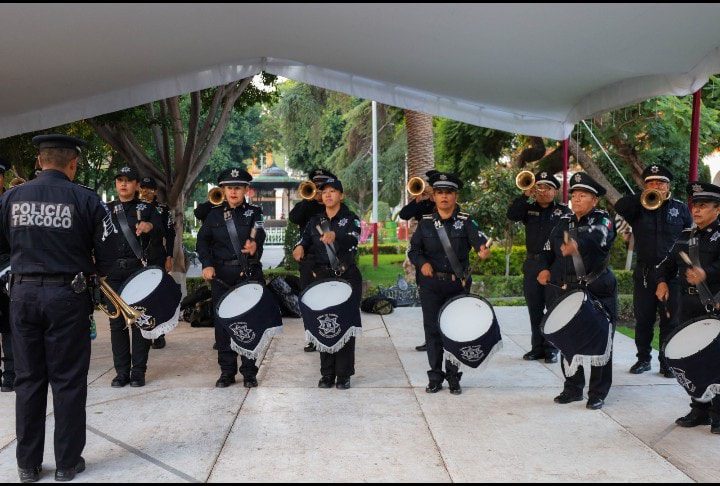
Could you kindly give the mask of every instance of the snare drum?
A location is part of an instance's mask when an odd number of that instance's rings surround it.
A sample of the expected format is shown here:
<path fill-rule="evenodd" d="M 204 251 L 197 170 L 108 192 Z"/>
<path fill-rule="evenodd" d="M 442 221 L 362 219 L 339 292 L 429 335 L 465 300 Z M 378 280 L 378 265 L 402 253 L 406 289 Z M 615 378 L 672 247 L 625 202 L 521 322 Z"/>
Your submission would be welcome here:
<path fill-rule="evenodd" d="M 352 287 L 347 281 L 339 279 L 326 279 L 317 281 L 310 285 L 302 292 L 300 300 L 300 307 L 306 332 L 306 341 L 314 343 L 319 352 L 334 353 L 343 348 L 350 338 L 361 335 L 362 331 L 359 303 L 357 297 L 352 295 Z"/>
<path fill-rule="evenodd" d="M 709 402 L 714 397 L 720 394 L 720 320 L 713 316 L 703 316 L 686 322 L 673 332 L 669 337 L 663 348 L 666 363 L 677 379 L 691 397 L 700 402 Z"/>
<path fill-rule="evenodd" d="M 561 351 L 564 361 L 566 376 L 571 376 L 575 374 L 580 366 L 603 366 L 609 362 L 612 350 L 612 323 L 599 302 L 595 300 L 585 290 L 575 290 L 560 297 L 544 317 L 541 323 L 541 331 L 548 341 Z"/>
<path fill-rule="evenodd" d="M 502 348 L 502 340 L 499 325 L 492 305 L 486 300 L 481 297 L 473 295 L 459 295 L 447 301 L 440 310 L 438 320 L 440 330 L 442 337 L 445 358 L 457 365 L 461 364 L 471 368 L 477 368 L 487 363 L 490 357 Z"/>
<path fill-rule="evenodd" d="M 282 331 L 282 318 L 280 309 L 275 299 L 269 290 L 263 285 L 256 282 L 246 282 L 229 289 L 219 300 L 215 308 L 216 318 L 230 336 L 230 344 L 233 351 L 250 359 L 257 359 L 264 351 L 268 345 L 271 338 Z"/>
<path fill-rule="evenodd" d="M 163 269 L 157 266 L 149 266 L 132 274 L 125 282 L 120 290 L 119 295 L 127 304 L 143 313 L 143 317 L 138 320 L 137 324 L 144 338 L 153 340 L 173 330 L 178 325 L 180 310 L 181 292 L 180 285 Z"/>

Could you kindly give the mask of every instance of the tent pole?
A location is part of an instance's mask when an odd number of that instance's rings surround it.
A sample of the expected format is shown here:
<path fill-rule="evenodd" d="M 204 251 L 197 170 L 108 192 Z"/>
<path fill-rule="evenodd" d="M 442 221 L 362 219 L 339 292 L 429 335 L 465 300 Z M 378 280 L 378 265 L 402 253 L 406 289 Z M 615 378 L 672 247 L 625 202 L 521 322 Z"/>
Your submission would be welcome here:
<path fill-rule="evenodd" d="M 566 205 L 568 202 L 568 179 L 569 157 L 569 143 L 567 138 L 563 140 L 563 184 L 562 188 L 563 192 L 563 201 Z"/>
<path fill-rule="evenodd" d="M 378 153 L 377 130 L 377 104 L 374 100 L 371 102 L 372 110 L 372 164 L 373 182 L 372 180 L 373 196 L 372 222 L 373 224 L 373 268 L 378 268 L 378 255 L 379 251 L 378 244 Z"/>
<path fill-rule="evenodd" d="M 694 182 L 698 180 L 698 167 L 699 145 L 700 113 L 701 111 L 701 88 L 693 94 L 693 99 L 692 122 L 691 129 L 690 152 L 689 181 Z"/>

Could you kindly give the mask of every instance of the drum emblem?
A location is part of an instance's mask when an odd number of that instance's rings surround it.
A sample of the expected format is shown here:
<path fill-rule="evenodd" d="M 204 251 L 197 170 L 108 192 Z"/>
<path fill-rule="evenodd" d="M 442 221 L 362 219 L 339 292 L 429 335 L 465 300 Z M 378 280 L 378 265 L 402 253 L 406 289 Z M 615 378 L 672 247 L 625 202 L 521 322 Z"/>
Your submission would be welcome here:
<path fill-rule="evenodd" d="M 681 369 L 673 367 L 670 367 L 670 369 L 676 377 L 679 383 L 690 392 L 695 392 L 696 388 L 694 384 L 685 376 L 685 371 Z"/>
<path fill-rule="evenodd" d="M 135 323 L 138 328 L 147 331 L 153 330 L 156 326 L 155 320 L 152 316 L 147 314 L 147 308 L 140 306 L 131 306 L 135 309 L 141 312 L 141 316 L 136 319 Z"/>
<path fill-rule="evenodd" d="M 460 349 L 461 354 L 462 358 L 470 362 L 476 362 L 481 360 L 485 355 L 484 351 L 482 350 L 481 346 L 478 345 L 474 346 L 467 346 Z"/>
<path fill-rule="evenodd" d="M 331 339 L 339 335 L 341 331 L 341 326 L 337 322 L 338 316 L 335 314 L 326 314 L 317 318 L 320 324 L 318 330 L 319 334 L 324 338 Z"/>
<path fill-rule="evenodd" d="M 236 322 L 229 325 L 230 329 L 238 340 L 243 343 L 249 343 L 253 341 L 256 337 L 256 333 L 251 329 L 247 328 L 247 323 L 243 322 Z"/>

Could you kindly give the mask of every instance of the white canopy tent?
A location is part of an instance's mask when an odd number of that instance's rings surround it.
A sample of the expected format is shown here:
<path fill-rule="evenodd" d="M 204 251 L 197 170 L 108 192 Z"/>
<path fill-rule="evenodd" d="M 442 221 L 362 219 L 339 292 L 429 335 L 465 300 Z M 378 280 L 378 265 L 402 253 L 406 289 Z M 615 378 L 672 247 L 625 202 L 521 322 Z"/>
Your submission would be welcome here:
<path fill-rule="evenodd" d="M 699 89 L 712 74 L 720 72 L 720 4 L 553 5 L 379 4 L 320 5 L 284 4 L 69 4 L 41 5 L 5 4 L 0 5 L 0 137 L 42 129 L 225 83 L 264 71 L 367 99 L 503 130 L 558 139 L 565 139 L 577 122 L 594 114 L 664 94 L 686 95 Z"/>

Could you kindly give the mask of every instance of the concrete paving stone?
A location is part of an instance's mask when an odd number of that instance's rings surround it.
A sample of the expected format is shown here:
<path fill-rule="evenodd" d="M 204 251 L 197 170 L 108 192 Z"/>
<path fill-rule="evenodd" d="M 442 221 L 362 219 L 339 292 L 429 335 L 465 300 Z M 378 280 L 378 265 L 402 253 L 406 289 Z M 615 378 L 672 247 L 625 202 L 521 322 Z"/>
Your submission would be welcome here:
<path fill-rule="evenodd" d="M 346 391 L 311 389 L 258 389 L 250 393 L 210 478 L 212 482 L 238 481 L 308 481 L 331 482 L 360 481 L 406 482 L 425 481 L 449 481 L 448 476 L 411 390 L 390 389 L 382 390 L 355 388 Z"/>
<path fill-rule="evenodd" d="M 444 392 L 430 395 L 416 388 L 417 396 L 453 481 L 464 482 L 524 481 L 535 482 L 560 481 L 601 481 L 686 482 L 689 478 L 640 441 L 631 435 L 603 412 L 586 410 L 583 401 L 562 406 L 540 398 L 534 390 L 512 389 L 468 389 L 460 397 Z"/>

